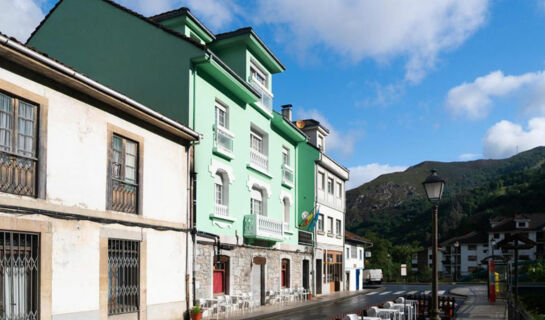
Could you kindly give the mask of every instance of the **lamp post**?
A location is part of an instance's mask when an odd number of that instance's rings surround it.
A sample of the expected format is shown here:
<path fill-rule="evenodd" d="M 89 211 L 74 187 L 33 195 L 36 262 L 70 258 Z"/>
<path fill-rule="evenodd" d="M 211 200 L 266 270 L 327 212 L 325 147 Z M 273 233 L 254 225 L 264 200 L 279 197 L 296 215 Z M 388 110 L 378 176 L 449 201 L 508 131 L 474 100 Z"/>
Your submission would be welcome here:
<path fill-rule="evenodd" d="M 457 279 L 457 274 L 458 256 L 458 249 L 460 245 L 458 241 L 457 240 L 454 244 L 455 249 L 454 252 L 455 256 L 454 257 L 454 280 L 456 283 Z"/>
<path fill-rule="evenodd" d="M 423 183 L 424 188 L 429 201 L 433 204 L 432 215 L 433 241 L 433 248 L 432 252 L 433 256 L 433 267 L 432 290 L 432 303 L 431 320 L 440 320 L 438 305 L 438 261 L 437 257 L 438 253 L 438 221 L 437 223 L 438 215 L 438 204 L 442 196 L 445 184 L 445 180 L 438 176 L 436 170 L 431 170 L 431 174 L 427 177 Z"/>

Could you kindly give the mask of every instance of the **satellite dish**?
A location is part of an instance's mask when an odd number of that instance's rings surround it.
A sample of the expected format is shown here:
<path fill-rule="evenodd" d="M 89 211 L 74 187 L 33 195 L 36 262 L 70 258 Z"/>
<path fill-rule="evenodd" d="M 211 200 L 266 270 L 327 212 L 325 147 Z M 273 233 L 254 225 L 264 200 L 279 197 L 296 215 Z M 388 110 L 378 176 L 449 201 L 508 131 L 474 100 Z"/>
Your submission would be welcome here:
<path fill-rule="evenodd" d="M 301 215 L 302 217 L 302 219 L 306 219 L 309 215 L 310 214 L 306 211 L 303 211 Z"/>
<path fill-rule="evenodd" d="M 296 125 L 299 129 L 303 129 L 305 126 L 305 125 L 304 121 L 300 120 L 298 120 L 296 121 Z M 308 215 L 308 212 L 307 213 Z"/>

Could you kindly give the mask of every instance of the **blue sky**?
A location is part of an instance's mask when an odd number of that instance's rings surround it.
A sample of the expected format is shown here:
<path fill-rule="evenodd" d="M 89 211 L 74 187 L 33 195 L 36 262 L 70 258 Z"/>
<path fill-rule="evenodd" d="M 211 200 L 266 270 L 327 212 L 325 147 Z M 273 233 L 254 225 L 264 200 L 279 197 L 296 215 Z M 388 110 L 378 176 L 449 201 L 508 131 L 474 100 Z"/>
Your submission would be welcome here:
<path fill-rule="evenodd" d="M 483 158 L 503 158 L 545 143 L 545 0 L 508 1 L 473 0 L 469 1 L 447 0 L 384 1 L 364 0 L 239 1 L 227 0 L 117 0 L 122 4 L 146 16 L 185 5 L 216 34 L 251 25 L 287 67 L 285 73 L 273 77 L 274 106 L 293 103 L 295 118 L 316 117 L 327 125 L 332 132 L 326 143 L 328 152 L 351 170 L 350 186 L 356 186 L 382 173 L 400 170 L 425 160 L 456 161 Z M 0 0 L 0 31 L 24 40 L 54 4 L 56 0 Z"/>

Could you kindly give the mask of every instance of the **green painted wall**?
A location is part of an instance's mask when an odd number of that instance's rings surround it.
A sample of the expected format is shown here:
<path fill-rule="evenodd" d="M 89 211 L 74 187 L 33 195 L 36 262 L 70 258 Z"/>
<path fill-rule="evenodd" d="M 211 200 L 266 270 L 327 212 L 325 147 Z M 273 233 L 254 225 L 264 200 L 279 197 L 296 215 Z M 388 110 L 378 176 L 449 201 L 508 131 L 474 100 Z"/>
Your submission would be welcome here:
<path fill-rule="evenodd" d="M 308 143 L 301 143 L 297 149 L 297 169 L 296 173 L 298 182 L 297 196 L 298 202 L 297 212 L 298 210 L 297 222 L 299 225 L 302 221 L 301 214 L 304 211 L 311 213 L 314 207 L 315 201 L 315 162 L 320 158 L 320 152 L 314 147 Z M 306 230 L 305 226 L 302 230 Z"/>
<path fill-rule="evenodd" d="M 190 58 L 204 54 L 203 50 L 188 42 L 166 32 L 104 1 L 64 0 L 51 15 L 46 22 L 30 40 L 29 44 L 98 81 L 148 106 L 153 107 L 165 115 L 188 125 Z"/>
<path fill-rule="evenodd" d="M 219 57 L 234 71 L 243 79 L 247 80 L 246 65 L 247 67 L 246 60 L 246 50 L 244 46 L 240 45 L 238 46 L 230 47 L 226 47 L 216 50 L 212 51 Z"/>

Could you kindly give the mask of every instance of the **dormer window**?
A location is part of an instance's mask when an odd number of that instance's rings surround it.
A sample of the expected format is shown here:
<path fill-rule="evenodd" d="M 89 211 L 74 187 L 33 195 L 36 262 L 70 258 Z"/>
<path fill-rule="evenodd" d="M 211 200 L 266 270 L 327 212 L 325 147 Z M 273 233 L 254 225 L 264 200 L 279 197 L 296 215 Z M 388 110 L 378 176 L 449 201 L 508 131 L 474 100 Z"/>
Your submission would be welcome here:
<path fill-rule="evenodd" d="M 318 148 L 322 151 L 324 151 L 324 137 L 322 135 L 318 135 L 318 140 L 317 144 Z"/>
<path fill-rule="evenodd" d="M 526 221 L 520 221 L 516 222 L 516 227 L 517 229 L 524 228 L 528 228 L 528 222 Z"/>
<path fill-rule="evenodd" d="M 266 73 L 258 67 L 255 63 L 251 62 L 250 67 L 250 74 L 252 79 L 261 85 L 265 88 L 268 88 L 267 83 L 268 85 L 268 78 Z"/>

